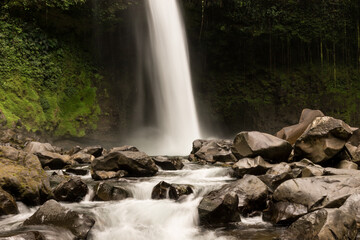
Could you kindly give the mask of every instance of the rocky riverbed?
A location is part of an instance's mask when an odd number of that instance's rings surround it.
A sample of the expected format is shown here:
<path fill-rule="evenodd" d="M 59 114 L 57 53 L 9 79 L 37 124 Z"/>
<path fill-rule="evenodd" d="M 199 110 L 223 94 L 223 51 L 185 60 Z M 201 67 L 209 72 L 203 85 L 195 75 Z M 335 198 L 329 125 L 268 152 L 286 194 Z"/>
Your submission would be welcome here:
<path fill-rule="evenodd" d="M 1 130 L 0 162 L 0 239 L 197 239 L 300 239 L 356 239 L 360 220 L 360 171 L 357 166 L 360 161 L 360 133 L 358 129 L 350 126 L 338 119 L 323 115 L 320 110 L 304 109 L 298 124 L 284 128 L 275 135 L 254 131 L 238 133 L 233 140 L 194 140 L 191 154 L 185 157 L 173 156 L 150 156 L 133 146 L 123 146 L 105 149 L 100 146 L 76 147 L 66 151 L 48 143 L 40 143 L 9 130 Z"/>

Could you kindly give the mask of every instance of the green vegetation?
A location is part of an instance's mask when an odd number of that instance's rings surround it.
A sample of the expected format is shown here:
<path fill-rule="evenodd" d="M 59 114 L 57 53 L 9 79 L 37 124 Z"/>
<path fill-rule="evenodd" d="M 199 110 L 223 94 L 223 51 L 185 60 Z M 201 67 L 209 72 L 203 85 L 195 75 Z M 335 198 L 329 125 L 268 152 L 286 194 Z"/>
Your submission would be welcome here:
<path fill-rule="evenodd" d="M 303 108 L 319 108 L 326 114 L 341 118 L 351 124 L 360 126 L 360 93 L 360 62 L 359 1 L 353 0 L 340 1 L 336 0 L 322 1 L 294 1 L 258 0 L 200 1 L 184 0 L 187 11 L 189 31 L 194 48 L 201 60 L 200 67 L 195 70 L 200 77 L 197 84 L 200 94 L 208 106 L 213 106 L 213 114 L 221 117 L 221 124 L 230 126 L 232 132 L 240 129 L 249 128 L 274 131 L 284 124 L 280 119 L 293 124 Z M 248 118 L 249 122 L 243 125 L 244 118 Z M 266 121 L 273 123 L 264 126 Z M 297 112 L 296 118 L 293 112 Z"/>
<path fill-rule="evenodd" d="M 86 129 L 95 129 L 100 109 L 97 102 L 96 89 L 92 82 L 100 78 L 76 45 L 67 44 L 49 36 L 42 30 L 31 24 L 5 14 L 0 19 L 0 108 L 7 119 L 7 123 L 10 128 L 19 118 L 28 131 L 44 130 L 57 135 L 63 135 L 84 136 Z"/>

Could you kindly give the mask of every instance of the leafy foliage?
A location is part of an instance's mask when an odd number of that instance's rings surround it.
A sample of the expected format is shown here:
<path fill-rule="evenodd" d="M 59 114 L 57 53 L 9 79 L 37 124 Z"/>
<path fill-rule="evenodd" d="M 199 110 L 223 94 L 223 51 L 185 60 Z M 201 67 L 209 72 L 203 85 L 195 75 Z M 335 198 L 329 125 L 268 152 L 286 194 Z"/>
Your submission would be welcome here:
<path fill-rule="evenodd" d="M 31 25 L 5 15 L 0 18 L 0 108 L 5 115 L 10 126 L 20 118 L 28 130 L 35 131 L 44 129 L 57 135 L 69 134 L 75 136 L 83 136 L 87 128 L 95 128 L 100 109 L 96 99 L 96 88 L 92 86 L 92 82 L 97 78 L 95 71 L 78 48 L 60 42 L 56 39 L 49 37 L 44 31 Z"/>

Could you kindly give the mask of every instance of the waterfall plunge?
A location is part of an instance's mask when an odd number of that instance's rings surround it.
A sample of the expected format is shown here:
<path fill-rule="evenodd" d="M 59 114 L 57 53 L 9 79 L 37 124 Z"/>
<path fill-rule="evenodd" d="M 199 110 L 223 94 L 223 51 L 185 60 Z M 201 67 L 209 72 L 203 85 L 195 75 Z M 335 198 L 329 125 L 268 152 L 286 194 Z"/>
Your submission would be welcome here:
<path fill-rule="evenodd" d="M 149 57 L 143 57 L 148 72 L 151 89 L 151 96 L 153 100 L 155 119 L 156 125 L 156 129 L 149 132 L 144 129 L 138 128 L 140 133 L 135 138 L 134 143 L 147 153 L 152 154 L 183 155 L 188 154 L 191 148 L 192 141 L 200 137 L 198 122 L 191 83 L 191 76 L 189 66 L 188 50 L 186 36 L 177 0 L 146 0 L 147 21 L 149 33 Z M 140 96 L 141 101 L 137 104 L 148 107 L 147 99 L 143 96 Z M 143 113 L 137 113 L 143 118 Z M 140 45 L 144 44 L 140 39 Z M 147 85 L 142 83 L 142 86 Z"/>

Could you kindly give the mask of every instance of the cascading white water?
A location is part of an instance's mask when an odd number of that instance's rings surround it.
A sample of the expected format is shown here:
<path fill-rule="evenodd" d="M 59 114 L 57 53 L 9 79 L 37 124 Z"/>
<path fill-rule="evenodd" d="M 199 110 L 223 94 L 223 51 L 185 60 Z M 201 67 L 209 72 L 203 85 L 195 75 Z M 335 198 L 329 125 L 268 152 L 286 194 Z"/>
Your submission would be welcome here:
<path fill-rule="evenodd" d="M 156 115 L 156 130 L 150 133 L 140 134 L 134 143 L 147 153 L 152 154 L 184 155 L 189 153 L 192 141 L 200 137 L 200 132 L 191 82 L 191 76 L 189 66 L 188 50 L 186 36 L 177 0 L 147 0 L 146 2 L 150 47 L 150 63 L 146 62 L 150 76 L 151 94 L 154 100 L 154 111 Z M 147 138 L 141 135 L 152 135 Z"/>

